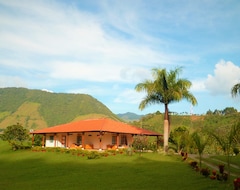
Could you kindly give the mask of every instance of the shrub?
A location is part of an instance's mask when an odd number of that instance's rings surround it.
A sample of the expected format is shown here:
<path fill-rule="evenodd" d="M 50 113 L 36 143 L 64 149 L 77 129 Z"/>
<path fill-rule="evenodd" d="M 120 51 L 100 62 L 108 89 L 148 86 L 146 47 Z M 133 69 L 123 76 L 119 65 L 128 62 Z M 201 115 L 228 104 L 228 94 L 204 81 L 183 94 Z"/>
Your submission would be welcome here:
<path fill-rule="evenodd" d="M 134 137 L 133 145 L 132 145 L 135 150 L 142 150 L 147 148 L 148 146 L 148 138 L 145 136 L 138 136 Z"/>
<path fill-rule="evenodd" d="M 221 164 L 217 167 L 219 167 L 219 171 L 222 175 L 224 172 L 224 167 L 226 166 Z"/>
<path fill-rule="evenodd" d="M 240 187 L 240 178 L 236 178 L 236 180 L 235 178 L 233 182 L 234 186 L 234 190 L 238 190 Z"/>
<path fill-rule="evenodd" d="M 89 159 L 96 159 L 100 158 L 100 154 L 99 153 L 95 151 L 91 151 L 91 153 L 90 151 L 87 157 Z"/>
<path fill-rule="evenodd" d="M 235 155 L 238 155 L 240 151 L 239 150 L 236 146 L 235 148 L 234 146 L 233 151 Z"/>
<path fill-rule="evenodd" d="M 200 172 L 203 176 L 208 177 L 210 174 L 210 170 L 207 168 L 202 168 Z"/>
<path fill-rule="evenodd" d="M 191 161 L 190 164 L 191 167 L 194 168 L 197 166 L 197 162 L 195 161 Z"/>

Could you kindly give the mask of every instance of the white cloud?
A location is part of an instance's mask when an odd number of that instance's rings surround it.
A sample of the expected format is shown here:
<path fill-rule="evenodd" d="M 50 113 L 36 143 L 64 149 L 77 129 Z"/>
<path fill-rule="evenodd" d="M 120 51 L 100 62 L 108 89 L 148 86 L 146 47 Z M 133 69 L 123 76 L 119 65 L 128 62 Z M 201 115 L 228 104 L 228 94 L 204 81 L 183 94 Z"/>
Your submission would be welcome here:
<path fill-rule="evenodd" d="M 134 29 L 130 27 L 128 31 L 134 35 L 132 39 L 117 38 L 106 30 L 103 22 L 97 14 L 93 14 L 89 12 L 82 12 L 73 6 L 57 4 L 57 3 L 46 4 L 43 2 L 35 2 L 21 3 L 18 1 L 0 2 L 16 13 L 11 15 L 8 11 L 0 13 L 0 24 L 2 29 L 0 32 L 0 48 L 9 52 L 0 57 L 0 64 L 17 67 L 21 69 L 29 70 L 29 72 L 44 71 L 50 78 L 59 79 L 77 79 L 93 81 L 110 81 L 137 82 L 149 75 L 145 68 L 170 63 L 177 58 L 173 55 L 169 56 L 161 51 L 151 48 L 150 44 L 145 44 L 140 40 L 134 40 L 138 35 Z M 17 60 L 12 61 L 13 53 Z"/>
<path fill-rule="evenodd" d="M 51 90 L 46 89 L 42 89 L 42 91 L 49 92 L 49 93 L 53 93 L 53 91 Z"/>
<path fill-rule="evenodd" d="M 71 79 L 87 81 L 106 82 L 117 82 L 115 81 L 121 82 L 134 83 L 139 82 L 150 75 L 150 70 L 140 67 L 132 65 L 120 64 L 112 64 L 112 62 L 108 62 L 106 63 L 102 62 L 94 63 L 70 62 L 62 62 L 58 61 L 60 62 L 52 62 L 49 67 L 50 69 L 50 76 L 51 78 L 60 79 Z"/>
<path fill-rule="evenodd" d="M 205 80 L 203 79 L 197 79 L 199 80 L 195 80 L 191 81 L 192 83 L 191 89 L 190 90 L 194 92 L 201 92 L 206 90 L 205 87 L 204 82 L 205 84 Z"/>
<path fill-rule="evenodd" d="M 133 89 L 125 89 L 125 90 L 118 94 L 118 95 L 114 100 L 114 102 L 119 103 L 137 104 L 139 104 L 142 100 L 144 96 L 144 94 L 143 93 L 139 93 L 137 92 Z"/>
<path fill-rule="evenodd" d="M 240 67 L 229 61 L 227 61 L 221 60 L 220 62 L 215 65 L 214 75 L 211 75 L 209 74 L 205 83 L 205 85 L 206 89 L 210 91 L 211 93 L 215 95 L 220 94 L 229 94 L 231 93 L 231 89 L 233 86 L 234 85 L 239 82 L 240 78 Z"/>

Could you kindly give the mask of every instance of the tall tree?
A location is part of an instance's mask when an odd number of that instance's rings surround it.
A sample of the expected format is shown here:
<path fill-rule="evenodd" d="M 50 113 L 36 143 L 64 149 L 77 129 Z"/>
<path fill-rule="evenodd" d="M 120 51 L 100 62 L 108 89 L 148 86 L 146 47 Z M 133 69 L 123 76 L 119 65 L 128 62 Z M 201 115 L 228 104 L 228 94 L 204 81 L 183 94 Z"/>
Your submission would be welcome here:
<path fill-rule="evenodd" d="M 28 129 L 23 128 L 18 122 L 16 125 L 12 125 L 7 127 L 4 131 L 3 136 L 2 134 L 2 139 L 9 142 L 9 143 L 12 147 L 13 150 L 15 150 L 19 148 L 23 143 L 24 141 L 29 139 L 29 134 L 27 130 Z"/>
<path fill-rule="evenodd" d="M 231 91 L 232 97 L 236 97 L 238 93 L 239 95 L 240 93 L 240 83 L 237 84 L 236 84 L 232 87 Z"/>
<path fill-rule="evenodd" d="M 168 73 L 166 69 L 153 68 L 152 71 L 153 80 L 146 80 L 143 82 L 136 85 L 135 89 L 138 93 L 143 91 L 147 93 L 146 97 L 142 101 L 139 106 L 139 109 L 142 110 L 148 105 L 155 104 L 164 104 L 165 109 L 164 120 L 164 150 L 167 151 L 168 147 L 168 140 L 170 132 L 170 127 L 169 112 L 168 105 L 174 102 L 178 102 L 184 99 L 191 102 L 193 106 L 196 105 L 197 101 L 195 97 L 188 91 L 191 86 L 191 82 L 186 79 L 179 79 L 179 75 L 182 70 L 182 67 L 178 67 L 174 70 L 170 70 Z"/>

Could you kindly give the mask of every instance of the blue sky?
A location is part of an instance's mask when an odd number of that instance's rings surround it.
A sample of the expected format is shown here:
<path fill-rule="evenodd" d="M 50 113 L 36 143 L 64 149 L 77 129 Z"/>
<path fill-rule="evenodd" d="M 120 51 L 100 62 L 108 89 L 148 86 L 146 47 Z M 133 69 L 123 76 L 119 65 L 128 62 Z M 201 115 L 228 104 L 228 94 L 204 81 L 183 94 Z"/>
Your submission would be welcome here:
<path fill-rule="evenodd" d="M 216 109 L 222 110 L 228 107 L 233 107 L 240 111 L 240 97 L 232 98 L 230 93 L 233 85 L 240 82 L 240 0 L 171 0 L 167 1 L 155 0 L 123 0 L 119 1 L 105 0 L 93 0 L 39 1 L 0 0 L 0 87 L 25 87 L 31 89 L 39 89 L 54 92 L 89 94 L 103 103 L 114 113 L 133 112 L 139 114 L 151 113 L 157 111 L 164 112 L 163 105 L 149 106 L 141 112 L 138 108 L 139 104 L 144 97 L 145 93 L 137 93 L 134 89 L 136 84 L 152 78 L 151 72 L 152 68 L 159 68 L 174 69 L 179 66 L 184 67 L 180 77 L 192 81 L 192 86 L 190 90 L 198 100 L 198 105 L 193 107 L 186 101 L 169 105 L 170 112 L 203 114 L 210 110 L 214 111 Z"/>

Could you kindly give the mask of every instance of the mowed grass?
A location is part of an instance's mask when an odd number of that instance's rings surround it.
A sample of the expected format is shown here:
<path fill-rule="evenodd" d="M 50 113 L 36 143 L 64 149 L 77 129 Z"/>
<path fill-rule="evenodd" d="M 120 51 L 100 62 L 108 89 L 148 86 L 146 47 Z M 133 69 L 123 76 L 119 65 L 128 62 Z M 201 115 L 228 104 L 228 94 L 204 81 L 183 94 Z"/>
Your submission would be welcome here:
<path fill-rule="evenodd" d="M 130 189 L 145 189 L 149 190 L 153 189 L 168 190 L 174 189 L 179 190 L 187 190 L 191 189 L 198 190 L 214 189 L 218 190 L 225 189 L 233 189 L 232 182 L 226 183 L 213 180 L 206 178 L 192 170 L 186 162 L 182 162 L 180 157 L 162 155 L 155 153 L 146 153 L 141 156 L 137 153 L 132 156 L 118 154 L 115 156 L 102 157 L 99 159 L 89 159 L 85 156 L 77 157 L 79 156 L 64 153 L 46 152 L 18 151 L 13 152 L 7 143 L 0 141 L 0 190 L 7 190 L 21 189 L 25 190 L 58 189 L 79 189 L 83 190 L 100 189 Z"/>

